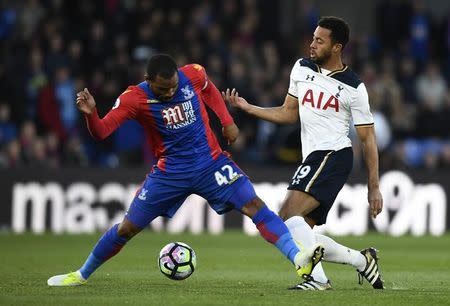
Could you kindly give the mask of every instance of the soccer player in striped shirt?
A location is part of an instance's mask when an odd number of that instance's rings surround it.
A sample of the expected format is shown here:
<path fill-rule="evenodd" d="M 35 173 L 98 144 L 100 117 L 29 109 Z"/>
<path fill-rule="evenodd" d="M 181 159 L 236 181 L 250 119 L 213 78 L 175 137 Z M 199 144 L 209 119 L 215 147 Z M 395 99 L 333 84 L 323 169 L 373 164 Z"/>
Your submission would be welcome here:
<path fill-rule="evenodd" d="M 113 226 L 100 238 L 85 262 L 77 271 L 51 277 L 47 282 L 49 286 L 74 286 L 84 284 L 93 272 L 110 258 L 118 253 L 127 242 L 158 216 L 172 217 L 188 196 L 194 193 L 204 197 L 219 215 L 234 209 L 251 218 L 263 238 L 274 245 L 295 265 L 298 275 L 304 278 L 310 275 L 314 267 L 323 257 L 323 247 L 319 244 L 299 249 L 284 222 L 264 204 L 256 194 L 248 177 L 220 147 L 216 138 L 210 127 L 206 106 L 212 109 L 219 118 L 223 127 L 223 136 L 231 143 L 235 141 L 239 131 L 228 111 L 221 95 L 215 86 L 208 78 L 204 68 L 196 63 L 179 68 L 170 56 L 162 54 L 153 56 L 148 62 L 146 80 L 135 86 L 130 86 L 121 94 L 108 114 L 101 120 L 98 115 L 94 98 L 87 89 L 77 94 L 77 108 L 84 114 L 89 131 L 94 138 L 100 140 L 106 138 L 126 120 L 133 119 L 142 124 L 147 139 L 150 143 L 157 162 L 136 194 L 122 222 Z"/>

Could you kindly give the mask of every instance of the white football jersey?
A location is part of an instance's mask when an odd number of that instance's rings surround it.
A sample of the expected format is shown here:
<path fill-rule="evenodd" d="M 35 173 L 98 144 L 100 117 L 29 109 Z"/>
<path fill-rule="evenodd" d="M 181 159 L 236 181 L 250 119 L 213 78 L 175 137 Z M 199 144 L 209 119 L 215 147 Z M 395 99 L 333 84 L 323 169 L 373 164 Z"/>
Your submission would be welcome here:
<path fill-rule="evenodd" d="M 351 146 L 351 141 L 348 136 L 350 123 L 353 119 L 354 126 L 373 125 L 373 118 L 370 109 L 366 87 L 360 80 L 357 75 L 346 66 L 341 70 L 323 74 L 319 66 L 310 60 L 301 58 L 296 62 L 291 72 L 288 94 L 298 99 L 301 129 L 301 138 L 303 161 L 312 151 L 323 150 L 338 150 Z"/>

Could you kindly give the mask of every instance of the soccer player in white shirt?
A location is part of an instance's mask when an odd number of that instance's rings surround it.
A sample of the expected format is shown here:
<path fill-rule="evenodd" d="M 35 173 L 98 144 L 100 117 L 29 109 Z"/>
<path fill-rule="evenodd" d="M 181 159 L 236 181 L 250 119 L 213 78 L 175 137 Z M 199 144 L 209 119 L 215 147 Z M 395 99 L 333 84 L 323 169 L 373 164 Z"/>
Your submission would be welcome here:
<path fill-rule="evenodd" d="M 237 91 L 228 89 L 221 94 L 231 105 L 259 118 L 279 124 L 288 124 L 300 121 L 301 127 L 301 137 L 303 161 L 296 171 L 288 188 L 287 194 L 279 214 L 289 228 L 294 239 L 306 248 L 320 242 L 325 248 L 323 260 L 331 262 L 349 264 L 355 267 L 359 273 L 362 284 L 362 276 L 369 281 L 374 288 L 380 289 L 384 288 L 378 265 L 377 251 L 372 247 L 358 251 L 339 244 L 329 237 L 314 233 L 312 227 L 326 223 L 327 215 L 337 195 L 345 183 L 352 168 L 353 156 L 350 140 L 348 136 L 349 126 L 352 120 L 363 146 L 368 175 L 368 198 L 370 214 L 374 219 L 383 209 L 383 201 L 379 188 L 378 155 L 372 116 L 370 110 L 366 88 L 355 73 L 350 70 L 342 61 L 342 51 L 349 39 L 349 28 L 346 22 L 340 18 L 329 16 L 320 19 L 314 33 L 310 48 L 310 59 L 302 58 L 295 63 L 291 73 L 289 89 L 283 105 L 278 107 L 263 108 L 249 103 L 243 98 L 239 96 Z M 291 289 L 308 290 L 324 290 L 331 289 L 331 284 L 324 272 L 321 263 L 317 263 L 311 276 Z"/>

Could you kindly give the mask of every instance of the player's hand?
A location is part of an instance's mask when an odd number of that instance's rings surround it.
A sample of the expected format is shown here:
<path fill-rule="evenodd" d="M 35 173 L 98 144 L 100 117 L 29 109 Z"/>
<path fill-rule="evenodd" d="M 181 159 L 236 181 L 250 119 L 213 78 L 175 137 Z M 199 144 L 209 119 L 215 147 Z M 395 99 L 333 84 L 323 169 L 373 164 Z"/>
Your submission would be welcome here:
<path fill-rule="evenodd" d="M 240 97 L 238 93 L 234 87 L 231 91 L 228 87 L 227 89 L 224 93 L 222 90 L 222 96 L 224 100 L 228 102 L 231 106 L 239 108 L 245 111 L 246 110 L 248 109 L 250 105 L 244 98 Z"/>
<path fill-rule="evenodd" d="M 76 104 L 78 109 L 83 113 L 89 115 L 94 111 L 96 105 L 95 101 L 93 97 L 89 92 L 87 88 L 84 88 L 84 90 L 77 93 L 77 97 Z"/>
<path fill-rule="evenodd" d="M 222 128 L 222 133 L 225 139 L 227 139 L 228 143 L 228 145 L 230 145 L 235 142 L 237 138 L 239 133 L 239 129 L 235 123 L 231 124 Z"/>
<path fill-rule="evenodd" d="M 368 193 L 368 197 L 370 213 L 371 217 L 376 218 L 377 215 L 382 212 L 383 206 L 383 199 L 380 191 L 378 187 L 374 189 L 369 189 Z"/>

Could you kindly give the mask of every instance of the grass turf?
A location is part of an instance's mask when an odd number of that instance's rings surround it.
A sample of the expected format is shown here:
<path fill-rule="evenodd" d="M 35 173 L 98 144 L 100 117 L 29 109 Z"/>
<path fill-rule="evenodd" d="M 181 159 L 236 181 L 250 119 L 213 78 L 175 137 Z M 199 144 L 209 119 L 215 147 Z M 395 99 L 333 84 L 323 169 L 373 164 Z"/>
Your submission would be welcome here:
<path fill-rule="evenodd" d="M 221 235 L 173 235 L 149 232 L 138 235 L 115 257 L 99 269 L 90 279 L 86 286 L 65 288 L 49 288 L 46 283 L 47 278 L 53 275 L 75 270 L 84 261 L 100 234 L 90 235 L 20 235 L 0 234 L 0 260 L 1 264 L 0 305 L 353 305 L 439 305 L 450 304 L 450 235 L 439 237 L 404 237 L 396 238 L 373 234 L 362 237 L 338 237 L 337 241 L 358 249 L 373 245 L 379 249 L 381 260 L 380 264 L 386 287 L 385 291 L 373 290 L 366 281 L 363 286 L 358 285 L 355 269 L 348 266 L 325 263 L 324 267 L 335 290 L 323 292 L 306 292 L 286 290 L 298 281 L 293 268 L 276 249 L 258 237 L 250 237 L 238 232 L 231 231 Z M 160 248 L 170 241 L 185 241 L 196 250 L 198 262 L 197 271 L 186 281 L 172 281 L 162 276 L 157 266 L 157 258 Z"/>

